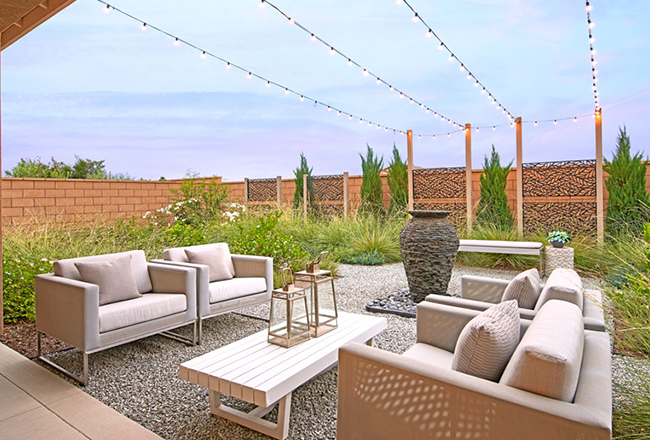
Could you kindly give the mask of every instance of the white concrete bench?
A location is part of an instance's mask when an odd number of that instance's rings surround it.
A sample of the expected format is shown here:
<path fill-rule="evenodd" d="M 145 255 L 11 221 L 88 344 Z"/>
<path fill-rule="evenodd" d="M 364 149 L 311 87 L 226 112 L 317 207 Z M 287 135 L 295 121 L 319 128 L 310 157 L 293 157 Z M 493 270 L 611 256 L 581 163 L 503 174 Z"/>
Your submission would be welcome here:
<path fill-rule="evenodd" d="M 461 252 L 499 253 L 504 254 L 529 255 L 535 255 L 540 257 L 540 271 L 543 266 L 542 252 L 543 244 L 539 242 L 509 241 L 489 240 L 473 240 L 461 239 L 458 251 Z"/>

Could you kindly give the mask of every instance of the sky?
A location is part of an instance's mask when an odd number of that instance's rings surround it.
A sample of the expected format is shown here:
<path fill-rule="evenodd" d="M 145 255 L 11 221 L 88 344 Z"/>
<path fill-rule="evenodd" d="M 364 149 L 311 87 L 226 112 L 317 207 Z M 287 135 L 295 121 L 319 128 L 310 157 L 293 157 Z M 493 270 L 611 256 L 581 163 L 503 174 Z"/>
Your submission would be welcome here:
<path fill-rule="evenodd" d="M 205 176 L 222 175 L 226 181 L 278 176 L 291 177 L 303 151 L 316 175 L 362 172 L 359 155 L 370 145 L 388 164 L 394 144 L 406 158 L 406 137 L 353 121 L 270 86 L 214 59 L 201 59 L 200 52 L 152 30 L 141 32 L 141 24 L 113 11 L 106 15 L 97 0 L 79 0 L 1 53 L 2 167 L 7 171 L 23 157 L 74 162 L 75 156 L 105 161 L 108 170 L 146 179 L 181 178 L 191 172 Z M 466 66 L 512 114 L 530 122 L 523 125 L 523 161 L 530 162 L 595 158 L 595 137 L 590 57 L 584 1 L 558 0 L 410 0 L 410 4 Z M 268 6 L 260 9 L 258 0 L 113 0 L 108 3 L 195 45 L 255 73 L 367 121 L 414 132 L 414 164 L 423 167 L 465 166 L 465 141 L 462 133 L 446 134 L 454 129 L 370 78 L 319 43 Z M 472 132 L 472 165 L 479 169 L 493 144 L 506 163 L 515 158 L 515 133 L 508 121 L 438 48 L 435 38 L 426 38 L 426 27 L 412 22 L 413 13 L 393 0 L 273 0 L 274 4 L 336 48 L 394 86 L 455 121 L 485 128 Z M 650 16 L 648 0 L 592 0 L 603 122 L 604 157 L 611 157 L 619 127 L 626 125 L 634 149 L 649 154 L 650 74 L 650 41 L 644 21 Z M 552 121 L 587 114 L 580 120 Z"/>

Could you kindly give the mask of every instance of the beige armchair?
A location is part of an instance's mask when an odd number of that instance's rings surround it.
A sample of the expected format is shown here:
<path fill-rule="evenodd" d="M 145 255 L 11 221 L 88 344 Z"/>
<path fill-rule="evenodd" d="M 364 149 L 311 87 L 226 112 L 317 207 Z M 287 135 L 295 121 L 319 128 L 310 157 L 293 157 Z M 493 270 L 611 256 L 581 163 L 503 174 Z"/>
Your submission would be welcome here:
<path fill-rule="evenodd" d="M 593 289 L 584 289 L 579 276 L 574 270 L 560 269 L 552 272 L 543 287 L 536 304 L 532 309 L 520 308 L 520 314 L 521 318 L 530 320 L 534 318 L 538 311 L 544 303 L 552 299 L 562 299 L 575 303 L 583 312 L 585 330 L 606 331 L 601 291 Z M 500 301 L 510 281 L 485 277 L 465 275 L 461 280 L 461 288 L 460 297 L 455 297 L 431 294 L 426 297 L 426 301 L 470 309 L 479 311 L 483 311 Z"/>
<path fill-rule="evenodd" d="M 195 269 L 197 273 L 197 300 L 199 324 L 199 334 L 198 341 L 200 345 L 202 338 L 202 321 L 205 319 L 270 301 L 273 285 L 273 258 L 232 254 L 230 267 L 234 274 L 231 278 L 213 282 L 209 265 L 191 263 L 187 255 L 186 250 L 200 251 L 218 246 L 226 250 L 226 255 L 230 254 L 227 243 L 217 243 L 187 247 L 164 249 L 163 256 L 164 260 L 152 260 L 156 263 L 171 265 Z"/>
<path fill-rule="evenodd" d="M 611 440 L 611 358 L 608 334 L 584 330 L 584 347 L 575 396 L 572 402 L 563 401 L 452 370 L 452 359 L 458 338 L 466 324 L 481 312 L 469 309 L 425 302 L 417 306 L 417 343 L 402 356 L 356 343 L 348 344 L 339 350 L 337 438 L 341 440 L 364 439 L 475 438 L 501 440 L 519 440 L 576 439 Z M 520 319 L 522 338 L 530 327 L 532 321 Z M 531 382 L 542 380 L 537 371 L 527 371 Z"/>
<path fill-rule="evenodd" d="M 85 385 L 88 383 L 88 355 L 103 350 L 159 333 L 190 345 L 196 344 L 197 321 L 196 308 L 196 274 L 194 269 L 147 263 L 143 251 L 132 251 L 123 253 L 111 254 L 55 261 L 54 273 L 37 275 L 35 283 L 36 316 L 38 359 Z M 75 263 L 86 262 L 95 263 L 112 261 L 122 256 L 130 256 L 131 269 L 136 282 L 139 297 L 100 305 L 100 289 L 98 285 L 81 281 L 81 275 Z M 41 355 L 41 334 L 49 335 L 81 350 L 83 359 L 83 377 L 78 377 Z M 169 331 L 189 324 L 193 324 L 192 338 L 187 338 L 174 334 Z"/>

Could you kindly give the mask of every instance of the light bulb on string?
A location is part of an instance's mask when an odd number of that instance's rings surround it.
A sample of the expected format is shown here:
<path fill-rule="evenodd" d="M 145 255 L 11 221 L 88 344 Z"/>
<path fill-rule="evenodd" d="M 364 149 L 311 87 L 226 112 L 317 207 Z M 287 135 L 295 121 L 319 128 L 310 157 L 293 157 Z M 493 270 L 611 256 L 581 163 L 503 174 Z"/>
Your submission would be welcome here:
<path fill-rule="evenodd" d="M 484 86 L 481 91 L 481 94 L 485 94 L 486 92 L 486 90 Z"/>
<path fill-rule="evenodd" d="M 595 23 L 590 20 L 588 20 L 588 28 L 590 29 L 594 29 L 595 27 Z"/>
<path fill-rule="evenodd" d="M 411 97 L 410 102 L 411 105 L 412 103 L 413 105 L 414 101 Z"/>
<path fill-rule="evenodd" d="M 593 6 L 588 2 L 587 1 L 586 8 L 586 12 L 591 12 L 593 10 Z"/>
<path fill-rule="evenodd" d="M 465 69 L 464 65 L 461 64 L 459 68 L 460 71 L 463 72 L 465 71 Z"/>
<path fill-rule="evenodd" d="M 350 114 L 348 117 L 349 120 L 352 120 L 353 118 L 354 117 Z"/>
<path fill-rule="evenodd" d="M 109 14 L 110 12 L 110 5 L 106 5 L 106 7 L 102 9 L 105 14 Z"/>
<path fill-rule="evenodd" d="M 450 137 L 450 133 L 447 133 L 447 137 L 449 138 Z"/>
<path fill-rule="evenodd" d="M 364 76 L 368 76 L 369 75 L 369 71 L 368 73 L 367 69 L 364 68 L 363 70 L 363 74 Z"/>
<path fill-rule="evenodd" d="M 418 139 L 421 139 L 423 137 L 420 135 L 418 135 Z"/>
<path fill-rule="evenodd" d="M 510 124 L 511 128 L 514 128 L 515 124 L 513 123 Z"/>
<path fill-rule="evenodd" d="M 288 19 L 288 23 L 291 25 L 294 25 L 295 24 L 295 20 L 293 18 L 289 17 Z"/>
<path fill-rule="evenodd" d="M 479 82 L 477 80 L 474 84 L 474 87 L 478 87 L 479 86 Z"/>
<path fill-rule="evenodd" d="M 267 81 L 265 86 L 267 87 L 265 88 L 270 88 L 271 83 L 269 82 L 271 81 Z"/>
<path fill-rule="evenodd" d="M 173 43 L 175 47 L 179 47 L 180 45 L 180 40 L 177 38 L 176 37 Z"/>
<path fill-rule="evenodd" d="M 353 64 L 351 60 L 352 59 L 348 59 L 348 63 L 347 61 L 348 66 L 352 66 Z"/>
<path fill-rule="evenodd" d="M 554 120 L 553 124 L 554 122 L 554 125 L 557 125 L 557 120 Z"/>
<path fill-rule="evenodd" d="M 496 131 L 496 126 L 493 126 L 493 131 Z"/>
<path fill-rule="evenodd" d="M 441 42 L 439 46 L 438 45 L 438 50 L 441 51 L 443 51 L 444 47 L 444 43 Z"/>
<path fill-rule="evenodd" d="M 147 24 L 145 23 L 143 23 L 141 27 L 142 32 L 146 32 L 147 30 Z"/>
<path fill-rule="evenodd" d="M 312 33 L 310 37 L 310 40 L 313 42 L 317 41 L 316 40 L 316 36 Z"/>
<path fill-rule="evenodd" d="M 592 44 L 594 44 L 596 40 L 594 37 L 590 37 L 589 39 L 589 43 Z"/>
<path fill-rule="evenodd" d="M 359 120 L 359 124 L 362 124 L 363 123 L 363 119 L 360 118 Z"/>
<path fill-rule="evenodd" d="M 394 91 L 394 88 L 391 84 L 389 87 L 389 91 L 392 92 Z"/>
<path fill-rule="evenodd" d="M 340 110 L 337 112 L 337 116 L 341 116 L 342 112 Z"/>
<path fill-rule="evenodd" d="M 430 113 L 430 109 L 428 108 L 426 108 L 425 113 L 428 113 L 426 114 Z"/>
<path fill-rule="evenodd" d="M 453 61 L 454 57 L 455 56 L 451 55 L 448 57 L 448 61 L 451 62 Z"/>
<path fill-rule="evenodd" d="M 377 78 L 376 83 L 376 84 L 380 85 L 381 83 L 381 82 L 380 78 Z"/>
<path fill-rule="evenodd" d="M 481 127 L 476 127 L 476 132 L 479 132 L 479 128 Z"/>
<path fill-rule="evenodd" d="M 400 99 L 403 99 L 404 96 L 402 92 L 401 91 L 399 95 Z"/>
<path fill-rule="evenodd" d="M 417 13 L 415 13 L 412 19 L 413 24 L 414 23 L 417 23 L 419 21 L 419 17 Z"/>
<path fill-rule="evenodd" d="M 248 72 L 247 77 L 248 80 L 249 78 L 249 81 L 252 77 L 252 73 L 250 72 Z"/>
<path fill-rule="evenodd" d="M 433 37 L 433 33 L 431 29 L 429 29 L 426 34 L 427 39 L 428 38 L 432 38 Z"/>
<path fill-rule="evenodd" d="M 574 122 L 577 122 L 578 120 L 578 118 L 576 117 L 574 117 Z"/>
<path fill-rule="evenodd" d="M 434 135 L 432 135 L 432 139 L 435 140 L 436 138 L 436 136 Z"/>
<path fill-rule="evenodd" d="M 534 121 L 534 126 L 538 126 L 538 122 L 536 121 Z"/>
<path fill-rule="evenodd" d="M 396 2 L 395 2 L 397 6 L 402 6 L 403 2 L 403 0 L 396 0 Z"/>
<path fill-rule="evenodd" d="M 425 106 L 423 105 L 425 104 L 421 103 L 419 104 L 420 108 L 423 108 Z"/>
<path fill-rule="evenodd" d="M 304 101 L 304 97 L 302 94 L 300 97 L 300 102 L 303 102 Z"/>
<path fill-rule="evenodd" d="M 289 92 L 288 88 L 285 88 L 285 93 L 284 91 L 285 95 L 287 95 L 289 94 Z"/>
<path fill-rule="evenodd" d="M 336 52 L 333 46 L 332 48 L 331 46 L 330 51 L 330 55 L 333 56 L 337 53 Z"/>
<path fill-rule="evenodd" d="M 370 120 L 368 123 L 368 126 L 372 126 L 372 122 Z"/>
<path fill-rule="evenodd" d="M 467 80 L 471 80 L 472 79 L 472 75 L 468 73 L 466 77 Z"/>
<path fill-rule="evenodd" d="M 259 4 L 259 8 L 262 9 L 264 9 L 265 5 L 265 0 L 261 0 Z"/>
<path fill-rule="evenodd" d="M 231 64 L 229 61 L 226 65 L 226 69 L 229 70 L 231 69 Z"/>

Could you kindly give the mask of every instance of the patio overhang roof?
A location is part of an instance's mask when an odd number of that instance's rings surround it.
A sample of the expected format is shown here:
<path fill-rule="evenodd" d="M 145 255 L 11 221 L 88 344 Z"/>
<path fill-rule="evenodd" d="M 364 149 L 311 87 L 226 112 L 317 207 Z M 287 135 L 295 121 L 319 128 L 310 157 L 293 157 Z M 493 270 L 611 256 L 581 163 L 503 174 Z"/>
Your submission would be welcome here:
<path fill-rule="evenodd" d="M 0 50 L 3 50 L 24 36 L 75 1 L 76 0 L 0 0 Z"/>

